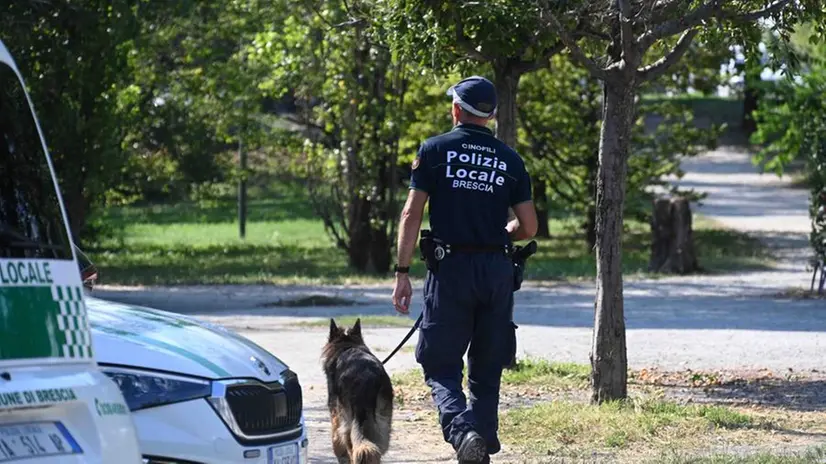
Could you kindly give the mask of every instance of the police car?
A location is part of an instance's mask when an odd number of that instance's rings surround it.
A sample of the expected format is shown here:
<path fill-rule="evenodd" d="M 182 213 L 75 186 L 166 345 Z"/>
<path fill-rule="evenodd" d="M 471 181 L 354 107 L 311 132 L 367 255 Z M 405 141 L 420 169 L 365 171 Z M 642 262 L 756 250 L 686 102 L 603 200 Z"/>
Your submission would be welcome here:
<path fill-rule="evenodd" d="M 119 385 L 134 420 L 145 464 L 303 464 L 307 462 L 308 441 L 304 421 L 302 391 L 297 375 L 275 356 L 247 339 L 222 327 L 177 314 L 149 308 L 117 303 L 96 298 L 87 294 L 86 299 L 94 344 L 99 349 L 97 358 L 101 369 Z M 78 250 L 85 286 L 91 290 L 98 271 L 84 254 Z"/>
<path fill-rule="evenodd" d="M 135 428 L 123 397 L 115 383 L 99 370 L 95 360 L 101 349 L 91 337 L 76 255 L 73 250 L 64 207 L 45 141 L 22 77 L 5 45 L 0 40 L 0 462 L 22 462 L 34 464 L 72 464 L 76 463 L 139 464 L 141 460 Z"/>

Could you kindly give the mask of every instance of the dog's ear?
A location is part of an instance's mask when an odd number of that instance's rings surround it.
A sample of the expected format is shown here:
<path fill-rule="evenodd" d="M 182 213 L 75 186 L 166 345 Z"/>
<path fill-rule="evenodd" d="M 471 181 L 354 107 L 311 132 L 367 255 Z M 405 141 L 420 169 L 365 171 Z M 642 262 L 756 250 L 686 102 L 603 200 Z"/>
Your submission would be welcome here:
<path fill-rule="evenodd" d="M 361 327 L 360 318 L 357 318 L 357 319 L 354 325 L 348 332 L 349 335 L 354 335 L 360 337 L 361 337 Z"/>
<path fill-rule="evenodd" d="M 328 340 L 332 340 L 339 334 L 339 330 L 333 318 L 331 318 L 330 321 Z"/>

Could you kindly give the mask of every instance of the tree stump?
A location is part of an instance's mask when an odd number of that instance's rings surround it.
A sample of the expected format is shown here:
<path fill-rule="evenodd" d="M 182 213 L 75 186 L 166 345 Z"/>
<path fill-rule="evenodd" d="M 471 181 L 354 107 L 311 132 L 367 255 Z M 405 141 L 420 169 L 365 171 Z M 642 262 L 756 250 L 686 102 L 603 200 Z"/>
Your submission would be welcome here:
<path fill-rule="evenodd" d="M 698 264 L 693 244 L 692 215 L 689 201 L 681 197 L 671 199 L 665 198 L 656 199 L 653 204 L 653 212 L 651 222 L 652 239 L 649 272 L 680 274 L 688 274 L 699 270 Z"/>

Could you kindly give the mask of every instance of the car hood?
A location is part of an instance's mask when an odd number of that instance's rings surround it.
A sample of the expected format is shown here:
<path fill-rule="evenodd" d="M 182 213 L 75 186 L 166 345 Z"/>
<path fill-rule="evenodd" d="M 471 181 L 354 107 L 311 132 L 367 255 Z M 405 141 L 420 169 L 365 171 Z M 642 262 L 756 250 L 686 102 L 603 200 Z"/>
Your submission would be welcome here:
<path fill-rule="evenodd" d="M 98 363 L 152 369 L 212 379 L 235 378 L 255 378 L 265 382 L 279 379 L 279 375 L 288 367 L 281 360 L 251 341 L 223 327 L 178 314 L 145 307 L 123 304 L 87 296 L 85 298 L 92 332 L 94 353 Z"/>

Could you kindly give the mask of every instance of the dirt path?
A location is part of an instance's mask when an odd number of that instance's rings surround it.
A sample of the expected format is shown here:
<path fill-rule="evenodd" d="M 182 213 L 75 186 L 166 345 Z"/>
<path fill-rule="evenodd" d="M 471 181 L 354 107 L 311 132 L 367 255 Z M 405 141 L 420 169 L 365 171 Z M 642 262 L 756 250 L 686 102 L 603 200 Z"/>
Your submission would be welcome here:
<path fill-rule="evenodd" d="M 768 369 L 804 371 L 821 368 L 826 339 L 826 309 L 822 302 L 773 296 L 790 288 L 808 289 L 810 275 L 806 270 L 808 220 L 806 191 L 787 188 L 788 181 L 755 173 L 746 153 L 723 148 L 686 163 L 683 184 L 710 192 L 710 198 L 694 210 L 733 228 L 757 233 L 778 249 L 782 257 L 776 269 L 763 272 L 626 281 L 625 294 L 629 367 L 633 368 L 656 367 L 662 369 Z M 311 434 L 311 463 L 332 462 L 324 397 L 326 393 L 318 355 L 326 334 L 325 328 L 296 328 L 296 322 L 348 314 L 394 314 L 388 300 L 392 289 L 388 286 L 307 288 L 241 287 L 147 289 L 99 289 L 98 297 L 190 313 L 234 329 L 275 353 L 298 372 L 306 389 L 308 424 Z M 559 360 L 587 363 L 592 333 L 594 288 L 593 284 L 542 286 L 528 284 L 516 294 L 520 353 Z M 450 447 L 442 442 L 435 422 L 422 420 L 418 413 L 401 413 L 396 416 L 394 440 L 388 462 L 453 462 Z M 359 301 L 364 305 L 344 307 L 286 308 L 268 307 L 273 301 L 311 293 L 335 295 Z M 365 329 L 365 338 L 380 357 L 393 348 L 408 330 L 403 328 Z M 416 366 L 411 350 L 399 352 L 387 367 L 390 372 L 404 371 Z M 421 308 L 421 287 L 417 284 L 409 326 Z M 507 462 L 507 443 L 504 455 L 495 462 Z M 415 345 L 415 335 L 407 344 Z"/>

